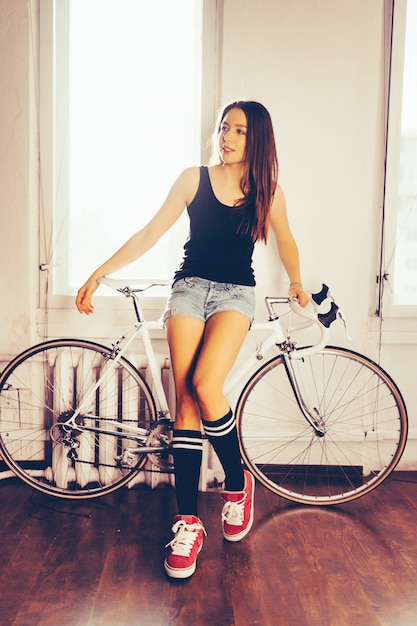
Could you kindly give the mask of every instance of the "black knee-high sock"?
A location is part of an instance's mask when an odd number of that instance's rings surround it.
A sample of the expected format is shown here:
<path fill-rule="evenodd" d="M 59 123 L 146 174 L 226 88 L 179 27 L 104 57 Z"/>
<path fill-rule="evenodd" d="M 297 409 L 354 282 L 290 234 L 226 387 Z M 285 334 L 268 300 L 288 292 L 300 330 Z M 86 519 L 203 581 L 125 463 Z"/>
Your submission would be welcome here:
<path fill-rule="evenodd" d="M 200 431 L 184 430 L 174 430 L 172 444 L 174 460 L 174 466 L 176 493 L 178 508 L 178 513 L 182 515 L 194 515 L 198 518 L 198 488 L 202 456 L 202 435 Z"/>
<path fill-rule="evenodd" d="M 225 474 L 225 488 L 229 491 L 242 491 L 244 487 L 244 477 L 239 446 L 235 419 L 231 410 L 219 420 L 213 421 L 202 420 L 203 424 L 204 430 L 218 457 L 223 467 Z"/>

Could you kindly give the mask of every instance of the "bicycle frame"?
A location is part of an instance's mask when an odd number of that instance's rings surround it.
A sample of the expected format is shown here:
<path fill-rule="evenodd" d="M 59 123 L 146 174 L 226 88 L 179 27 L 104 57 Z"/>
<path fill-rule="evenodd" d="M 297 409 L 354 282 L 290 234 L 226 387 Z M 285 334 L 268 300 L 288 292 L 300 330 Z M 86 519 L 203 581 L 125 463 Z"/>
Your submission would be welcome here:
<path fill-rule="evenodd" d="M 325 433 L 318 419 L 309 410 L 303 398 L 291 363 L 291 359 L 301 359 L 308 354 L 318 352 L 326 345 L 328 336 L 328 326 L 318 321 L 317 313 L 312 313 L 301 308 L 296 300 L 290 297 L 273 298 L 267 297 L 265 301 L 269 316 L 268 321 L 264 323 L 254 323 L 252 327 L 253 331 L 267 331 L 268 335 L 262 345 L 262 350 L 257 350 L 234 372 L 226 379 L 224 394 L 229 397 L 236 389 L 241 389 L 250 373 L 257 369 L 258 363 L 271 348 L 277 347 L 284 360 L 288 377 L 299 407 L 304 416 L 320 437 Z M 167 284 L 163 281 L 146 281 L 147 287 L 140 288 L 120 287 L 120 280 L 104 278 L 99 281 L 115 289 L 132 300 L 137 322 L 129 338 L 121 348 L 121 344 L 126 338 L 124 336 L 113 345 L 114 357 L 112 364 L 88 392 L 93 394 L 112 372 L 135 339 L 141 339 L 154 387 L 154 393 L 159 417 L 173 422 L 151 340 L 150 331 L 160 329 L 160 323 L 145 320 L 140 300 L 137 294 L 152 286 Z M 311 347 L 296 349 L 293 343 L 285 336 L 278 316 L 273 307 L 280 304 L 290 304 L 293 311 L 307 320 L 302 324 L 298 325 L 298 329 L 305 328 L 317 323 L 320 330 L 320 340 Z M 117 426 L 118 436 L 124 437 L 120 430 L 127 432 L 125 436 L 134 435 L 136 439 L 145 443 L 149 433 L 144 429 L 114 421 L 107 421 L 108 426 Z M 67 426 L 87 431 L 114 435 L 114 432 L 91 426 L 80 426 L 75 419 L 84 411 L 81 404 L 68 421 Z M 148 451 L 157 452 L 156 448 L 141 447 L 140 451 L 144 453 Z M 334 319 L 338 312 L 337 308 Z"/>

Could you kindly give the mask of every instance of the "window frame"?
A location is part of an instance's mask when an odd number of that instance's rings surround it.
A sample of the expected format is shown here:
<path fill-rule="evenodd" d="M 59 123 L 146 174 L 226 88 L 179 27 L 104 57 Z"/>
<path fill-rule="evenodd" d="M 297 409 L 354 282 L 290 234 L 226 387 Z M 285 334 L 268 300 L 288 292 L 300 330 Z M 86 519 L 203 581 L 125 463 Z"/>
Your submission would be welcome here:
<path fill-rule="evenodd" d="M 64 148 L 66 117 L 68 117 L 68 98 L 63 97 L 61 102 L 53 101 L 56 90 L 55 80 L 60 80 L 60 76 L 56 76 L 55 35 L 58 19 L 68 20 L 70 0 L 40 0 L 39 17 L 39 62 L 40 66 L 39 79 L 40 104 L 39 109 L 40 175 L 39 224 L 40 243 L 39 250 L 39 296 L 37 316 L 38 331 L 41 336 L 56 337 L 72 334 L 79 336 L 87 333 L 92 337 L 113 336 L 118 329 L 126 329 L 126 324 L 132 321 L 131 305 L 123 297 L 100 296 L 96 300 L 95 324 L 85 323 L 85 317 L 80 318 L 74 306 L 74 297 L 69 295 L 58 295 L 51 293 L 53 256 L 52 251 L 54 210 L 58 202 L 63 201 L 66 191 L 60 178 L 60 189 L 56 188 L 55 182 L 59 176 L 60 168 L 68 167 L 68 154 Z M 202 69 L 201 92 L 201 162 L 207 162 L 209 156 L 208 139 L 211 134 L 218 103 L 219 84 L 218 61 L 223 0 L 195 0 L 202 3 Z M 144 308 L 152 320 L 158 318 L 166 300 L 166 295 L 153 296 L 151 292 L 143 296 Z M 68 46 L 62 46 L 58 52 L 62 55 L 58 61 L 62 64 L 69 64 L 69 58 L 65 53 Z M 65 32 L 65 27 L 60 33 L 61 38 Z M 59 12 L 55 9 L 59 1 Z M 66 93 L 63 87 L 59 93 Z M 59 153 L 60 161 L 55 158 Z"/>
<path fill-rule="evenodd" d="M 388 103 L 385 178 L 383 206 L 382 247 L 380 254 L 379 281 L 377 313 L 385 318 L 400 319 L 417 318 L 417 305 L 394 304 L 390 282 L 394 272 L 391 266 L 397 242 L 397 204 L 400 161 L 401 126 L 402 104 L 403 74 L 404 67 L 407 6 L 407 0 L 395 0 L 392 4 L 392 23 L 389 77 L 389 84 Z"/>

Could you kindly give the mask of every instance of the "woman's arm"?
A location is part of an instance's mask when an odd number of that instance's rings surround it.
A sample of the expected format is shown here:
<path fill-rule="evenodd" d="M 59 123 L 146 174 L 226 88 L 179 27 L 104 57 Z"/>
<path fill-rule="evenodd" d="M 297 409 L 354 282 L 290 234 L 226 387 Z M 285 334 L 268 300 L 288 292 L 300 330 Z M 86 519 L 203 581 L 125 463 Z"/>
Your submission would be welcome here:
<path fill-rule="evenodd" d="M 270 214 L 270 226 L 274 233 L 277 243 L 279 254 L 290 281 L 290 287 L 289 292 L 293 297 L 297 297 L 301 306 L 305 307 L 309 300 L 308 294 L 303 290 L 300 271 L 299 254 L 297 245 L 291 232 L 287 217 L 285 197 L 279 185 L 276 188 Z"/>
<path fill-rule="evenodd" d="M 194 197 L 199 183 L 199 167 L 194 167 L 186 170 L 180 175 L 171 188 L 165 201 L 159 210 L 146 226 L 137 232 L 125 242 L 126 243 L 93 272 L 93 273 L 79 290 L 76 299 L 76 305 L 80 313 L 92 314 L 94 310 L 91 300 L 93 294 L 99 285 L 98 279 L 117 271 L 136 260 L 153 247 L 164 233 L 168 231 L 180 216 L 184 209 Z"/>

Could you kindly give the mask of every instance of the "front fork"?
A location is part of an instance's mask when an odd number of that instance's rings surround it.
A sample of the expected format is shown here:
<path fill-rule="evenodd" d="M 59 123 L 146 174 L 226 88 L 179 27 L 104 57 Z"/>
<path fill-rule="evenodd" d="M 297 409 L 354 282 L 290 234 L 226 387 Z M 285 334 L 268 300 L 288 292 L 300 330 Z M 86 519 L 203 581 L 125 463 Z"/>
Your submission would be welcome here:
<path fill-rule="evenodd" d="M 282 355 L 285 370 L 290 384 L 301 412 L 306 420 L 313 428 L 316 436 L 323 437 L 326 433 L 324 420 L 321 416 L 317 407 L 313 407 L 313 410 L 310 409 L 305 401 L 296 376 L 293 363 L 290 357 L 284 352 Z M 302 362 L 305 359 L 301 359 Z"/>

